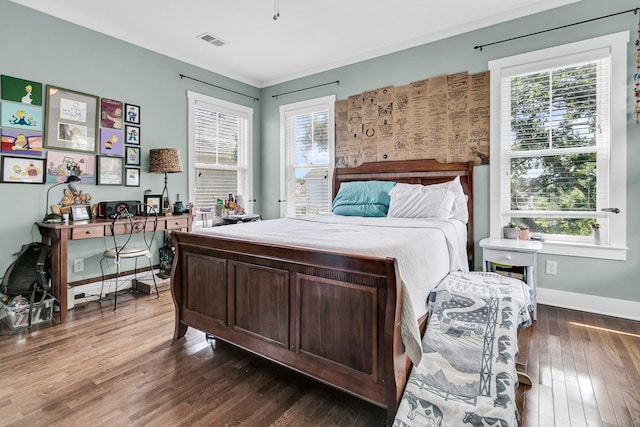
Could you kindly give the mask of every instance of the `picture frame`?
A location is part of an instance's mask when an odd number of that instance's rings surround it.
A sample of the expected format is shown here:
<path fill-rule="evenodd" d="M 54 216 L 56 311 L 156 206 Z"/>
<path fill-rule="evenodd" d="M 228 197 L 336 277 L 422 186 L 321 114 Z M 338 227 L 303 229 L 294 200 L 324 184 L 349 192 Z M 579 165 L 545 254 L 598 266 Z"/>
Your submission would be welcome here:
<path fill-rule="evenodd" d="M 91 209 L 89 205 L 71 205 L 70 208 L 70 219 L 73 221 L 78 221 L 87 220 L 91 219 Z"/>
<path fill-rule="evenodd" d="M 139 126 L 131 125 L 127 124 L 125 127 L 124 136 L 125 140 L 125 144 L 136 145 L 141 145 L 141 130 Z"/>
<path fill-rule="evenodd" d="M 0 102 L 0 127 L 5 128 L 12 128 L 37 132 L 43 132 L 42 115 L 43 107 L 19 103 L 4 101 Z"/>
<path fill-rule="evenodd" d="M 126 146 L 125 149 L 126 159 L 125 163 L 129 166 L 140 166 L 141 149 L 138 147 L 130 146 Z"/>
<path fill-rule="evenodd" d="M 98 120 L 99 108 L 97 96 L 49 85 L 46 85 L 45 135 L 45 148 L 49 148 L 92 153 L 97 153 L 98 129 Z"/>
<path fill-rule="evenodd" d="M 104 98 L 102 98 L 100 102 L 101 107 L 100 120 L 100 128 L 107 128 L 123 130 L 123 103 L 120 101 Z"/>
<path fill-rule="evenodd" d="M 163 201 L 163 195 L 144 195 L 144 209 L 143 214 L 146 215 L 155 215 L 153 214 L 161 215 L 162 211 Z"/>
<path fill-rule="evenodd" d="M 124 167 L 124 159 L 125 158 L 99 155 L 97 161 L 97 185 L 123 185 Z"/>
<path fill-rule="evenodd" d="M 2 75 L 0 78 L 0 92 L 2 99 L 21 103 L 23 104 L 41 106 L 43 106 L 42 83 L 30 80 L 13 77 L 6 75 Z"/>
<path fill-rule="evenodd" d="M 96 175 L 95 170 L 95 156 L 85 153 L 56 151 L 48 150 L 46 154 L 46 182 L 54 183 L 65 182 L 68 176 L 72 175 L 79 176 L 82 184 L 94 184 Z"/>
<path fill-rule="evenodd" d="M 125 167 L 125 187 L 140 187 L 140 168 L 135 168 Z"/>
<path fill-rule="evenodd" d="M 0 182 L 5 183 L 40 184 L 45 184 L 45 160 L 41 158 L 27 157 L 22 157 L 2 156 L 0 167 Z"/>
<path fill-rule="evenodd" d="M 124 115 L 124 122 L 130 124 L 139 125 L 141 121 L 141 115 L 140 106 L 135 105 L 133 104 L 125 103 Z"/>
<path fill-rule="evenodd" d="M 123 131 L 118 129 L 104 128 L 100 128 L 100 143 L 99 154 L 107 155 L 112 156 L 123 156 L 125 151 L 124 144 Z"/>
<path fill-rule="evenodd" d="M 41 157 L 43 153 L 42 148 L 42 132 L 32 132 L 19 129 L 5 128 L 0 128 L 1 138 L 1 151 L 4 153 L 21 156 L 28 156 Z"/>

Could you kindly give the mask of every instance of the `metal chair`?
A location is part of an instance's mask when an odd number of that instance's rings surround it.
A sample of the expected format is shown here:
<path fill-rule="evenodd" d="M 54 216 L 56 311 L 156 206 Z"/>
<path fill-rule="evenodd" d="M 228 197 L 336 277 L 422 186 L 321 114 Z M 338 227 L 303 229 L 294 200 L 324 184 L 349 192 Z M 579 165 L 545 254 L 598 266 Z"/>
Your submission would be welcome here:
<path fill-rule="evenodd" d="M 99 301 L 102 301 L 105 279 L 104 268 L 106 260 L 113 259 L 116 266 L 114 301 L 114 312 L 117 308 L 117 300 L 121 260 L 126 259 L 135 259 L 134 274 L 134 279 L 137 283 L 137 262 L 139 257 L 147 257 L 152 276 L 157 297 L 159 298 L 159 293 L 153 268 L 151 247 L 153 243 L 158 223 L 158 213 L 152 206 L 144 205 L 138 201 L 138 211 L 132 214 L 127 211 L 126 207 L 119 208 L 114 216 L 110 225 L 111 235 L 113 239 L 113 247 L 105 250 L 102 258 L 100 262 L 102 278 L 102 282 Z M 135 246 L 129 244 L 134 234 L 142 234 L 145 246 Z M 115 230 L 120 227 L 126 227 L 129 233 L 119 233 L 125 236 L 124 243 L 118 244 Z M 139 213 L 144 216 L 134 216 Z"/>

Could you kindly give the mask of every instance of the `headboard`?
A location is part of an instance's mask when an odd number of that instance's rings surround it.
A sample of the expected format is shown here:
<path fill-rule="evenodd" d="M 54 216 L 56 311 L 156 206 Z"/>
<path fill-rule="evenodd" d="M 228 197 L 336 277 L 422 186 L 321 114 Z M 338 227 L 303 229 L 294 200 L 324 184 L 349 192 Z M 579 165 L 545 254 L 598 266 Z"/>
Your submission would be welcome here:
<path fill-rule="evenodd" d="M 364 163 L 357 167 L 349 168 L 335 168 L 333 182 L 333 197 L 334 199 L 342 182 L 378 180 L 383 181 L 393 181 L 403 183 L 428 185 L 450 181 L 458 175 L 464 191 L 468 198 L 468 204 L 469 220 L 467 226 L 467 252 L 470 269 L 473 269 L 474 264 L 473 259 L 474 246 L 473 223 L 473 162 L 441 163 L 432 159 L 387 161 Z"/>

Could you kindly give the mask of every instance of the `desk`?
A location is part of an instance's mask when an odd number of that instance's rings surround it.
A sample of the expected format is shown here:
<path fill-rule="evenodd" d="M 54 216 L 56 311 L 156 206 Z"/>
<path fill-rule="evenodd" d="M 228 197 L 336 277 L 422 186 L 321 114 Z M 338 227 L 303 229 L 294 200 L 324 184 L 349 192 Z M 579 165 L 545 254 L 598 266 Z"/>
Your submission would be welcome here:
<path fill-rule="evenodd" d="M 68 271 L 67 246 L 69 240 L 78 240 L 100 238 L 111 236 L 112 219 L 91 219 L 93 220 L 62 223 L 50 223 L 36 222 L 43 241 L 51 246 L 51 267 L 52 271 L 51 284 L 51 292 L 56 298 L 60 307 L 60 322 L 65 323 L 68 305 L 67 296 Z M 157 231 L 185 230 L 191 231 L 193 217 L 189 214 L 172 216 L 158 217 Z M 116 235 L 128 234 L 130 225 L 129 219 L 120 219 L 121 225 L 116 223 L 115 231 Z M 133 218 L 134 224 L 137 218 Z"/>

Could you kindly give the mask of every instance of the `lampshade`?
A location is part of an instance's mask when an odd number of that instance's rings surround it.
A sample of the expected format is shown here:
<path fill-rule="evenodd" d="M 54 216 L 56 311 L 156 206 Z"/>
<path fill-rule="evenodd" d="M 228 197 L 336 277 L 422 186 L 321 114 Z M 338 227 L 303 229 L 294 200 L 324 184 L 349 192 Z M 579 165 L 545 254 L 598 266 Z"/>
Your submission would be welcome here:
<path fill-rule="evenodd" d="M 149 168 L 149 173 L 172 173 L 183 172 L 179 149 L 170 148 L 161 148 L 159 149 L 150 149 Z"/>

